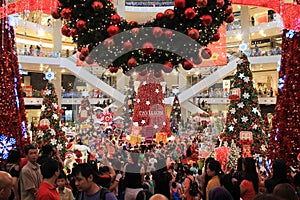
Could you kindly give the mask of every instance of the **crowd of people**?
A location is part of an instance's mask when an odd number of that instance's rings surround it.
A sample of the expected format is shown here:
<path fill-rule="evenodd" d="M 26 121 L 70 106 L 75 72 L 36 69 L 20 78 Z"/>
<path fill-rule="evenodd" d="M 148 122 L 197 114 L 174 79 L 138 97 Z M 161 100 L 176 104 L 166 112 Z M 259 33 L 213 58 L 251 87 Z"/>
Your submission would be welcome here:
<path fill-rule="evenodd" d="M 284 161 L 280 160 L 274 160 L 271 166 L 267 166 L 266 162 L 259 162 L 250 157 L 238 159 L 236 168 L 223 171 L 220 162 L 212 157 L 200 158 L 197 154 L 201 138 L 197 136 L 191 141 L 186 141 L 185 151 L 182 155 L 176 154 L 178 146 L 170 141 L 166 144 L 161 143 L 157 144 L 147 145 L 143 142 L 135 145 L 115 145 L 121 147 L 113 151 L 103 152 L 99 159 L 90 157 L 84 162 L 74 163 L 72 167 L 66 167 L 58 151 L 49 144 L 44 145 L 40 150 L 32 144 L 26 145 L 24 149 L 25 157 L 21 156 L 20 150 L 16 149 L 11 150 L 6 161 L 1 163 L 0 180 L 0 199 L 29 200 L 33 199 L 42 200 L 48 199 L 59 200 L 92 200 L 96 199 L 109 200 L 168 200 L 201 200 L 237 200 L 266 199 L 297 200 L 300 190 L 300 173 L 292 172 L 292 176 L 288 176 L 289 171 Z"/>

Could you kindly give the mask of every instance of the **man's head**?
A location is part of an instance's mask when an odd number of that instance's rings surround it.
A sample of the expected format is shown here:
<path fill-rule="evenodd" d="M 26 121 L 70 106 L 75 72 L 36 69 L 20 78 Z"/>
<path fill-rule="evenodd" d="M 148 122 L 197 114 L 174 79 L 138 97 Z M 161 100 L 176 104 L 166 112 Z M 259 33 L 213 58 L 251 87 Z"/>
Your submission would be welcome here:
<path fill-rule="evenodd" d="M 40 167 L 43 178 L 44 179 L 56 178 L 55 179 L 58 177 L 60 171 L 59 169 L 59 165 L 58 161 L 57 161 L 53 159 L 50 159 L 48 160 L 44 163 L 43 163 L 41 167 Z"/>
<path fill-rule="evenodd" d="M 61 171 L 56 181 L 56 183 L 59 189 L 60 188 L 64 188 L 66 184 L 67 178 L 66 174 L 62 171 Z"/>
<path fill-rule="evenodd" d="M 37 147 L 31 144 L 27 144 L 29 145 L 26 145 L 24 150 L 25 152 L 26 158 L 27 156 L 28 161 L 34 164 L 36 164 L 38 156 L 38 152 Z"/>
<path fill-rule="evenodd" d="M 11 175 L 9 173 L 2 171 L 0 171 L 0 199 L 3 200 L 8 200 L 11 194 L 11 192 L 13 185 L 13 181 Z"/>
<path fill-rule="evenodd" d="M 167 200 L 169 199 L 165 196 L 161 194 L 156 194 L 152 196 L 151 196 L 149 200 Z"/>
<path fill-rule="evenodd" d="M 45 144 L 44 146 L 43 144 L 41 151 L 42 149 L 42 155 L 49 156 L 49 157 L 53 156 L 54 150 L 52 145 L 50 144 Z"/>
<path fill-rule="evenodd" d="M 72 171 L 72 175 L 74 176 L 75 180 L 75 184 L 78 190 L 79 191 L 84 192 L 91 188 L 92 184 L 97 184 L 93 181 L 98 177 L 96 173 L 90 165 L 86 163 L 82 163 L 75 166 Z"/>

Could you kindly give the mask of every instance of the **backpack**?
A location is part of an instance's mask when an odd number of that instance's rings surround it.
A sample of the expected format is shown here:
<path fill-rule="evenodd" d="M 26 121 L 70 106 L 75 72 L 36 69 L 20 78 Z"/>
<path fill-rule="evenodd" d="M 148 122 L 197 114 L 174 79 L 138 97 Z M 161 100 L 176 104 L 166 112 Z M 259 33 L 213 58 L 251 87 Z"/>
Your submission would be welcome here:
<path fill-rule="evenodd" d="M 172 200 L 180 200 L 180 195 L 178 191 L 178 190 L 177 188 L 175 192 L 172 188 L 171 193 L 172 191 Z"/>
<path fill-rule="evenodd" d="M 193 181 L 191 178 L 187 177 L 190 181 L 189 194 L 192 196 L 197 196 L 198 194 L 198 185 L 196 181 L 195 182 L 195 177 Z"/>

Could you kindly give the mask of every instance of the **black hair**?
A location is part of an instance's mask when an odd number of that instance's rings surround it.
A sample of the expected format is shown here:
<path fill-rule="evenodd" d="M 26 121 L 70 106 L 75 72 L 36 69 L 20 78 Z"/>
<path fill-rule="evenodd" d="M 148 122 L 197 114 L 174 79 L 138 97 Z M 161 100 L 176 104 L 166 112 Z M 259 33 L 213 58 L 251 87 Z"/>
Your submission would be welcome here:
<path fill-rule="evenodd" d="M 74 168 L 73 167 L 72 174 L 74 177 L 79 175 L 81 174 L 84 178 L 89 179 L 87 178 L 91 175 L 93 176 L 93 180 L 95 183 L 98 176 L 94 169 L 87 163 L 79 163 L 81 164 L 77 164 Z"/>
<path fill-rule="evenodd" d="M 258 184 L 259 182 L 258 175 L 256 169 L 255 161 L 254 159 L 250 157 L 247 157 L 243 159 L 244 167 L 245 165 L 244 178 L 247 180 L 252 182 L 256 193 L 257 195 L 259 186 Z"/>
<path fill-rule="evenodd" d="M 143 190 L 139 191 L 136 197 L 136 200 L 149 200 L 152 195 L 152 193 L 148 190 Z"/>
<path fill-rule="evenodd" d="M 44 163 L 40 167 L 43 178 L 46 179 L 53 177 L 53 176 L 55 173 L 55 172 L 59 171 L 59 165 L 58 161 L 53 159 L 50 159 L 48 160 Z"/>
<path fill-rule="evenodd" d="M 50 144 L 46 144 L 42 146 L 41 150 L 43 155 L 50 155 L 52 151 L 53 153 L 54 151 L 53 146 Z"/>
<path fill-rule="evenodd" d="M 273 174 L 272 178 L 274 179 L 283 181 L 286 180 L 287 174 L 287 170 L 286 166 L 285 161 L 281 160 L 275 160 L 272 166 L 273 170 Z"/>
<path fill-rule="evenodd" d="M 221 175 L 225 173 L 222 171 L 220 162 L 216 161 L 218 160 L 213 160 L 208 163 L 208 167 L 211 171 L 215 171 L 216 176 L 217 175 Z"/>
<path fill-rule="evenodd" d="M 19 149 L 17 148 L 10 150 L 8 156 L 7 161 L 6 159 L 6 163 L 13 163 L 15 164 L 19 162 L 21 158 L 21 153 Z"/>
<path fill-rule="evenodd" d="M 25 155 L 28 155 L 29 151 L 29 150 L 33 149 L 37 150 L 37 147 L 32 144 L 27 144 L 24 149 Z"/>
<path fill-rule="evenodd" d="M 67 180 L 67 177 L 65 173 L 63 173 L 65 172 L 61 170 L 59 175 L 57 179 L 63 179 Z"/>

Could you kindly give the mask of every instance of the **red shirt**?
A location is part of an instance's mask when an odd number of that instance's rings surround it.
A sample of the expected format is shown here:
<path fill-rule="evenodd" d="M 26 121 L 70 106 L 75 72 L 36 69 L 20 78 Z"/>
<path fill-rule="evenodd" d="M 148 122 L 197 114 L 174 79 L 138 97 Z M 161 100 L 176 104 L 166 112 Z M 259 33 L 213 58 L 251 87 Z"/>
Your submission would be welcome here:
<path fill-rule="evenodd" d="M 40 186 L 37 192 L 36 199 L 37 200 L 60 200 L 60 197 L 58 192 L 57 191 L 55 186 L 48 183 L 44 181 L 42 181 Z"/>

